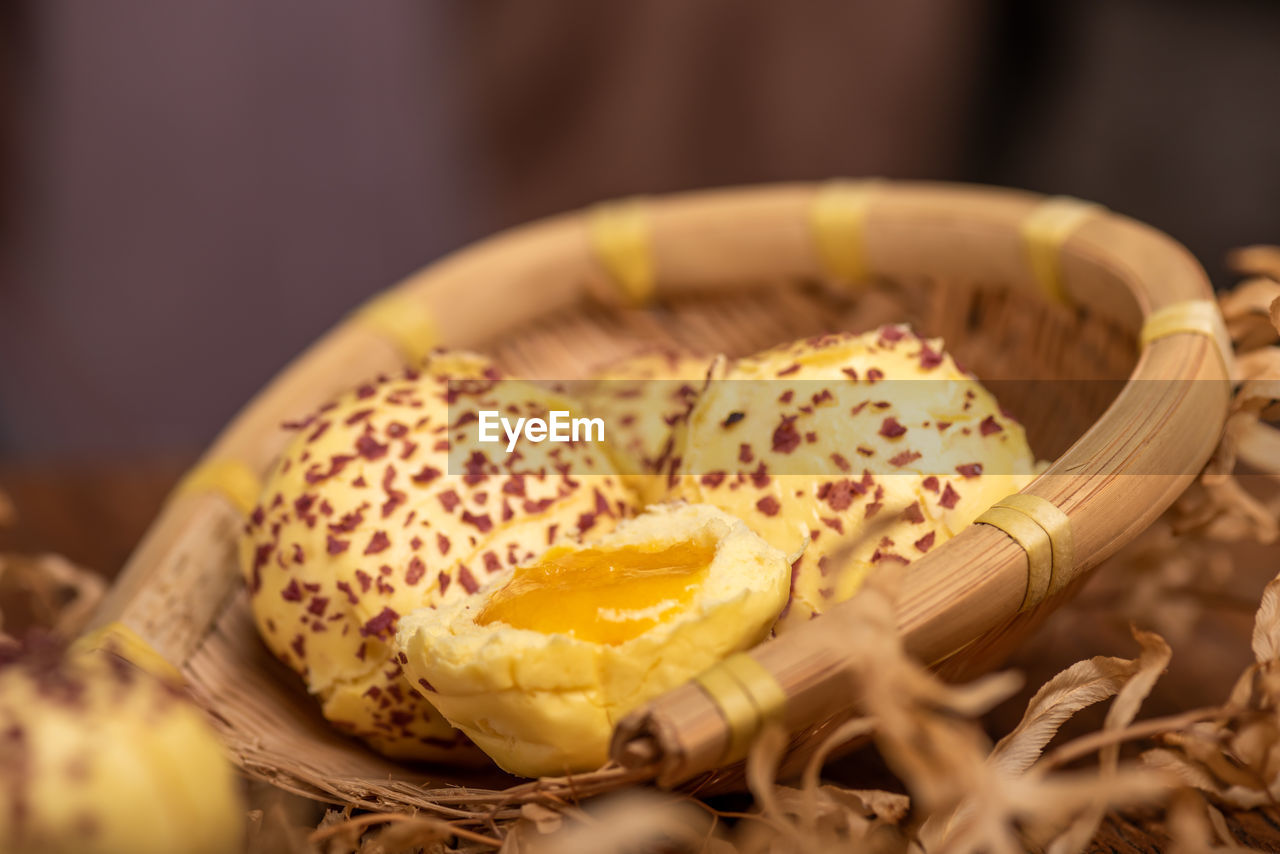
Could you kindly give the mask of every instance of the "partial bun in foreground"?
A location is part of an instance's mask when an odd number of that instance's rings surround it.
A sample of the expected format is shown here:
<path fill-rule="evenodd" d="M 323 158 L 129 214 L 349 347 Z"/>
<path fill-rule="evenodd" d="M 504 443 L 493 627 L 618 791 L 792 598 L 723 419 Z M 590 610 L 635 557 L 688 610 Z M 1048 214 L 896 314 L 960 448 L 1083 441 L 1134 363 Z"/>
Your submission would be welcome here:
<path fill-rule="evenodd" d="M 8 854 L 231 854 L 245 850 L 245 809 L 238 777 L 203 714 L 181 692 L 105 651 L 66 658 L 52 641 L 31 639 L 27 651 L 0 651 L 0 849 Z"/>
<path fill-rule="evenodd" d="M 678 430 L 671 494 L 692 502 L 706 502 L 738 516 L 769 542 L 794 558 L 792 602 L 779 626 L 780 631 L 852 596 L 872 569 L 902 567 L 956 535 L 994 502 L 1025 487 L 1038 469 L 1022 427 L 1002 410 L 994 396 L 944 352 L 942 341 L 920 338 L 904 325 L 891 325 L 859 335 L 833 334 L 806 339 L 714 367 L 708 385 Z"/>
<path fill-rule="evenodd" d="M 556 775 L 596 768 L 605 762 L 613 724 L 636 706 L 690 679 L 732 653 L 751 648 L 767 635 L 787 599 L 790 573 L 786 558 L 735 518 L 708 505 L 653 505 L 644 514 L 589 542 L 558 547 L 496 579 L 480 595 L 412 613 L 401 620 L 397 643 L 405 657 L 405 671 L 436 707 L 503 768 L 522 776 Z"/>
<path fill-rule="evenodd" d="M 490 360 L 473 354 L 437 352 L 418 369 L 360 386 L 292 427 L 298 432 L 273 469 L 241 540 L 241 562 L 258 628 L 272 653 L 302 676 L 330 723 L 391 757 L 467 763 L 484 760 L 405 679 L 391 644 L 402 616 L 468 598 L 493 577 L 573 536 L 606 531 L 631 510 L 632 501 L 599 445 L 588 443 L 530 447 L 523 439 L 509 455 L 504 443 L 476 444 L 477 413 L 486 410 L 543 417 L 551 410 L 571 408 L 565 400 L 531 384 L 503 378 Z M 546 463 L 539 475 L 529 466 Z"/>

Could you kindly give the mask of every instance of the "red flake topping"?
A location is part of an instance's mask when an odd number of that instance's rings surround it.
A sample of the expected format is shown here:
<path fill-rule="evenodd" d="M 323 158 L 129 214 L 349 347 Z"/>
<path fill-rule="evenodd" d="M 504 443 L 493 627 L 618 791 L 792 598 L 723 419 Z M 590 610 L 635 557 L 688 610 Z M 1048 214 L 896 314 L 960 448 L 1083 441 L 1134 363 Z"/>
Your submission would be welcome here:
<path fill-rule="evenodd" d="M 523 508 L 526 513 L 534 514 L 543 512 L 553 504 L 555 499 L 550 497 L 532 501 L 524 501 Z"/>
<path fill-rule="evenodd" d="M 983 468 L 982 463 L 972 463 L 970 464 L 964 464 L 956 466 L 956 471 L 966 478 L 976 477 L 982 474 Z"/>
<path fill-rule="evenodd" d="M 502 567 L 499 557 L 492 551 L 486 551 L 483 557 L 486 572 L 493 573 L 500 571 Z"/>
<path fill-rule="evenodd" d="M 877 368 L 872 368 L 868 370 L 867 375 L 868 381 L 873 384 L 878 381 L 884 378 L 884 374 L 883 371 Z"/>
<path fill-rule="evenodd" d="M 376 393 L 375 387 L 373 385 L 366 383 L 359 386 L 356 392 L 358 399 L 365 399 L 372 396 Z"/>
<path fill-rule="evenodd" d="M 838 481 L 824 483 L 819 489 L 817 495 L 819 499 L 825 501 L 834 511 L 842 511 L 847 509 L 852 503 L 855 497 L 865 494 L 865 489 L 859 483 L 849 479 L 843 479 Z"/>
<path fill-rule="evenodd" d="M 305 659 L 305 638 L 300 633 L 290 642 L 290 647 L 299 659 Z"/>
<path fill-rule="evenodd" d="M 927 490 L 937 492 L 939 488 L 939 482 L 936 476 L 931 475 L 925 478 L 922 482 L 922 487 Z"/>
<path fill-rule="evenodd" d="M 921 508 L 918 502 L 913 502 L 902 512 L 902 518 L 914 524 L 919 524 L 925 521 Z"/>
<path fill-rule="evenodd" d="M 411 479 L 414 484 L 422 486 L 428 484 L 442 475 L 439 469 L 429 466 L 424 466 L 419 472 L 411 476 Z"/>
<path fill-rule="evenodd" d="M 415 535 L 410 541 L 410 548 L 415 551 L 419 550 L 422 546 L 423 542 L 420 537 Z"/>
<path fill-rule="evenodd" d="M 526 493 L 523 475 L 511 475 L 502 485 L 502 492 L 506 494 L 519 497 L 523 497 Z"/>
<path fill-rule="evenodd" d="M 409 429 L 406 425 L 400 422 L 392 422 L 387 426 L 386 431 L 387 435 L 392 438 L 400 438 L 407 434 Z"/>
<path fill-rule="evenodd" d="M 468 511 L 464 511 L 461 516 L 462 522 L 472 525 L 477 528 L 479 532 L 486 533 L 493 529 L 493 524 L 489 514 L 473 514 Z"/>
<path fill-rule="evenodd" d="M 841 369 L 844 374 L 848 376 L 851 380 L 856 381 L 858 380 L 858 373 L 854 368 L 846 367 Z"/>
<path fill-rule="evenodd" d="M 363 509 L 358 509 L 345 514 L 336 522 L 328 524 L 330 532 L 338 534 L 353 532 L 360 524 L 363 520 Z"/>
<path fill-rule="evenodd" d="M 982 436 L 986 436 L 1003 431 L 1003 427 L 995 420 L 994 416 L 989 415 L 979 424 L 979 431 Z"/>
<path fill-rule="evenodd" d="M 711 472 L 700 476 L 700 483 L 710 488 L 714 488 L 720 485 L 725 479 L 725 472 Z"/>
<path fill-rule="evenodd" d="M 467 567 L 463 565 L 459 567 L 458 576 L 458 581 L 468 594 L 473 594 L 479 589 L 479 585 Z"/>
<path fill-rule="evenodd" d="M 438 582 L 441 596 L 447 591 L 452 579 L 450 575 L 442 571 L 438 575 Z"/>
<path fill-rule="evenodd" d="M 787 454 L 791 453 L 801 443 L 801 438 L 794 424 L 796 416 L 784 416 L 780 424 L 772 434 L 772 451 Z"/>
<path fill-rule="evenodd" d="M 865 518 L 869 519 L 873 517 L 883 508 L 883 504 L 878 501 L 874 501 L 874 502 L 867 504 L 865 508 Z"/>
<path fill-rule="evenodd" d="M 794 390 L 788 389 L 781 394 L 778 399 L 779 403 L 787 404 L 791 402 L 794 396 Z"/>
<path fill-rule="evenodd" d="M 449 552 L 451 547 L 451 541 L 445 534 L 437 532 L 437 546 L 442 556 L 446 556 Z"/>
<path fill-rule="evenodd" d="M 379 442 L 368 434 L 361 434 L 356 441 L 356 449 L 359 455 L 364 458 L 371 461 L 377 460 L 386 454 L 388 449 L 388 445 Z"/>
<path fill-rule="evenodd" d="M 831 458 L 835 465 L 843 471 L 851 471 L 851 464 L 844 456 L 838 453 L 832 453 Z"/>
<path fill-rule="evenodd" d="M 297 602 L 302 600 L 302 591 L 296 579 L 291 579 L 289 583 L 281 592 L 281 598 L 286 601 Z"/>
<path fill-rule="evenodd" d="M 943 421 L 939 421 L 935 424 L 939 432 L 943 432 L 952 426 L 952 422 Z"/>
<path fill-rule="evenodd" d="M 383 637 L 389 634 L 398 619 L 398 613 L 389 607 L 384 606 L 383 610 L 364 624 L 360 631 L 362 637 Z"/>
<path fill-rule="evenodd" d="M 329 601 L 328 597 L 317 596 L 312 598 L 307 610 L 312 614 L 318 617 L 323 617 Z"/>
<path fill-rule="evenodd" d="M 299 543 L 294 543 L 292 547 L 292 559 L 295 564 L 302 564 L 305 560 L 305 556 L 302 548 Z"/>
<path fill-rule="evenodd" d="M 306 440 L 309 443 L 314 442 L 320 438 L 327 430 L 332 422 L 326 419 L 318 423 L 316 427 Z"/>
<path fill-rule="evenodd" d="M 915 541 L 914 545 L 916 549 L 923 553 L 928 552 L 934 544 L 936 534 L 932 531 Z"/>
<path fill-rule="evenodd" d="M 345 594 L 349 603 L 353 605 L 358 603 L 358 598 L 349 583 L 345 581 L 338 581 L 336 584 L 337 589 Z"/>
<path fill-rule="evenodd" d="M 905 334 L 900 328 L 893 326 L 883 326 L 879 331 L 879 336 L 883 341 L 894 342 L 901 340 Z"/>
<path fill-rule="evenodd" d="M 425 564 L 416 554 L 409 562 L 406 573 L 405 580 L 408 585 L 414 585 L 418 583 L 425 574 L 426 570 Z"/>
<path fill-rule="evenodd" d="M 918 459 L 922 456 L 919 452 L 909 450 L 905 450 L 889 459 L 889 463 L 895 467 L 902 467 Z"/>
<path fill-rule="evenodd" d="M 369 418 L 374 412 L 374 408 L 368 408 L 354 412 L 344 420 L 344 424 L 348 426 L 356 424 Z"/>
<path fill-rule="evenodd" d="M 781 370 L 777 374 L 778 377 L 787 376 L 798 372 L 801 368 L 801 364 L 797 362 Z"/>
<path fill-rule="evenodd" d="M 958 501 L 960 496 L 953 488 L 949 482 L 945 487 L 939 499 L 938 504 L 943 507 L 949 509 L 953 509 Z"/>
<path fill-rule="evenodd" d="M 304 473 L 304 478 L 309 485 L 321 482 L 338 475 L 349 462 L 356 457 L 348 455 L 336 455 L 330 458 L 330 466 L 328 472 L 322 471 L 319 464 L 314 464 Z"/>
<path fill-rule="evenodd" d="M 823 524 L 840 534 L 844 534 L 843 525 L 843 521 L 838 517 L 820 517 Z"/>
<path fill-rule="evenodd" d="M 894 438 L 902 436 L 908 430 L 895 417 L 891 416 L 884 419 L 878 432 L 882 436 L 889 438 Z"/>
<path fill-rule="evenodd" d="M 771 517 L 777 515 L 781 508 L 780 504 L 777 498 L 773 496 L 765 496 L 756 502 L 756 508 L 767 516 Z"/>
<path fill-rule="evenodd" d="M 457 507 L 461 500 L 455 491 L 451 489 L 440 494 L 439 499 L 445 511 L 450 512 Z"/>
<path fill-rule="evenodd" d="M 927 344 L 922 347 L 920 355 L 920 365 L 923 370 L 931 370 L 939 366 L 943 360 L 942 354 L 933 350 Z"/>
<path fill-rule="evenodd" d="M 766 473 L 766 466 L 762 461 L 754 472 L 751 473 L 752 482 L 755 487 L 762 488 L 768 485 L 771 480 L 770 476 Z"/>
<path fill-rule="evenodd" d="M 748 464 L 754 460 L 753 450 L 749 444 L 744 443 L 740 445 L 738 459 L 741 463 Z"/>
<path fill-rule="evenodd" d="M 357 581 L 360 585 L 362 592 L 368 592 L 372 582 L 372 577 L 363 570 L 357 569 L 355 573 Z"/>
<path fill-rule="evenodd" d="M 366 555 L 376 554 L 385 550 L 389 547 L 390 543 L 388 536 L 384 531 L 377 531 L 372 536 L 363 553 Z"/>
<path fill-rule="evenodd" d="M 346 551 L 350 544 L 349 540 L 339 539 L 331 535 L 327 535 L 327 550 L 330 555 L 335 555 L 340 554 Z"/>

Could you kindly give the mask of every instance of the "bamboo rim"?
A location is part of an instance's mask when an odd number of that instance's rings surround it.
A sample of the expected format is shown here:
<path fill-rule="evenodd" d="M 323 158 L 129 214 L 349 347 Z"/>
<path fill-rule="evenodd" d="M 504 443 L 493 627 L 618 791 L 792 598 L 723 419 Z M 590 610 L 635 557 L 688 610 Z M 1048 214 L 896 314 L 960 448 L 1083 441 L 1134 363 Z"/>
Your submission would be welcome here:
<path fill-rule="evenodd" d="M 278 425 L 371 376 L 393 370 L 430 346 L 469 346 L 585 300 L 619 307 L 649 296 L 714 295 L 795 278 L 962 276 L 1058 298 L 1137 332 L 1146 318 L 1169 307 L 1212 298 L 1204 273 L 1185 249 L 1154 229 L 1116 214 L 1015 191 L 921 183 L 851 183 L 781 185 L 702 192 L 632 202 L 602 242 L 599 210 L 563 215 L 499 235 L 432 264 L 353 314 L 294 361 L 245 407 L 211 446 L 190 482 L 172 495 L 94 618 L 93 628 L 119 624 L 181 673 L 239 589 L 234 552 L 245 490 L 243 472 L 260 479 L 289 437 Z M 912 564 L 903 579 L 899 620 L 910 650 L 924 661 L 939 661 L 1050 606 L 1082 576 L 1152 522 L 1195 476 L 1160 474 L 1167 459 L 1185 460 L 1184 472 L 1198 471 L 1219 439 L 1227 411 L 1229 369 L 1213 336 L 1191 327 L 1169 331 L 1147 342 L 1125 388 L 1098 421 L 1025 491 L 1065 513 L 1073 541 L 1074 563 L 1055 571 L 1050 595 L 1020 617 L 1034 573 L 1026 550 L 999 527 L 979 523 Z M 643 765 L 669 785 L 721 765 L 734 734 L 716 704 L 691 682 L 620 723 L 613 755 L 625 765 Z M 757 647 L 749 657 L 785 690 L 784 724 L 795 732 L 840 712 L 848 703 L 839 651 L 801 632 Z M 209 479 L 216 469 L 239 471 L 237 478 Z M 833 265 L 831 245 L 847 245 Z M 825 204 L 837 212 L 815 217 Z"/>

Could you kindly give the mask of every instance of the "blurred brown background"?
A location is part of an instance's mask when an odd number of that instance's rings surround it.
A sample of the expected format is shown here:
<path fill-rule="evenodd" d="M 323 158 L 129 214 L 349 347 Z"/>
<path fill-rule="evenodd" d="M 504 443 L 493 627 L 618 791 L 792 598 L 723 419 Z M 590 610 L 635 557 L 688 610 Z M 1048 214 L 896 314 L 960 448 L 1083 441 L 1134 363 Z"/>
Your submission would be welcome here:
<path fill-rule="evenodd" d="M 1126 0 L 1026 3 L 998 0 L 776 3 L 765 0 L 650 0 L 644 3 L 383 0 L 358 6 L 344 0 L 6 1 L 0 13 L 0 485 L 16 497 L 22 522 L 0 546 L 55 549 L 109 571 L 120 564 L 170 482 L 244 400 L 287 360 L 361 299 L 448 250 L 507 225 L 613 196 L 759 181 L 869 175 L 989 182 L 1091 198 L 1162 227 L 1189 245 L 1221 284 L 1229 279 L 1220 258 L 1231 245 L 1280 239 L 1280 5 L 1266 0 Z"/>

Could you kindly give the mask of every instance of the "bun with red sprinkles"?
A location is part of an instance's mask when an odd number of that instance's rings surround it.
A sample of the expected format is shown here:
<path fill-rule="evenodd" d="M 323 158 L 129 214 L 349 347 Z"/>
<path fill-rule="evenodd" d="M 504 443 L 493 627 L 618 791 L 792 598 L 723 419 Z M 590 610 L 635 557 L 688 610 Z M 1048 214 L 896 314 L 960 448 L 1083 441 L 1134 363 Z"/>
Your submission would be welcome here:
<path fill-rule="evenodd" d="M 401 616 L 475 593 L 490 577 L 578 535 L 604 533 L 632 510 L 631 498 L 598 445 L 582 443 L 530 446 L 524 439 L 509 456 L 505 443 L 475 444 L 476 424 L 480 410 L 544 417 L 551 410 L 572 408 L 565 400 L 528 383 L 503 378 L 491 362 L 474 354 L 439 352 L 417 369 L 364 385 L 291 426 L 297 433 L 273 468 L 241 538 L 241 564 L 259 631 L 273 653 L 303 677 L 331 724 L 391 757 L 461 762 L 480 759 L 480 754 L 407 682 L 392 644 Z"/>
<path fill-rule="evenodd" d="M 872 570 L 901 568 L 954 536 L 994 502 L 1023 488 L 1038 468 L 1022 427 L 1002 410 L 994 396 L 945 352 L 941 341 L 920 338 L 905 325 L 890 325 L 862 334 L 830 334 L 803 340 L 713 367 L 711 380 L 677 431 L 676 451 L 669 465 L 672 496 L 712 504 L 737 516 L 793 559 L 792 599 L 778 626 L 782 630 L 852 596 Z"/>
<path fill-rule="evenodd" d="M 181 691 L 104 650 L 65 657 L 60 641 L 32 634 L 23 648 L 0 649 L 0 850 L 9 854 L 233 854 L 244 850 L 246 808 L 239 778 L 203 713 Z"/>

